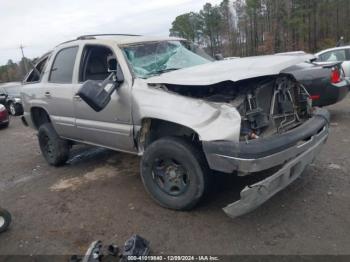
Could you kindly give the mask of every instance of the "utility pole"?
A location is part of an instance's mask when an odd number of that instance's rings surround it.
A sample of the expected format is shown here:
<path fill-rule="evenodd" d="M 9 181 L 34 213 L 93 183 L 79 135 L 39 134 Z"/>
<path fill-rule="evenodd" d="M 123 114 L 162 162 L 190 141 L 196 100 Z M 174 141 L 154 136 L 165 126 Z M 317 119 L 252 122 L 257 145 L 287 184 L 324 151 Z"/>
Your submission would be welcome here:
<path fill-rule="evenodd" d="M 24 65 L 25 73 L 26 75 L 28 71 L 26 57 L 25 59 L 23 48 L 24 48 L 21 43 L 20 47 L 22 55 L 22 60 Z"/>

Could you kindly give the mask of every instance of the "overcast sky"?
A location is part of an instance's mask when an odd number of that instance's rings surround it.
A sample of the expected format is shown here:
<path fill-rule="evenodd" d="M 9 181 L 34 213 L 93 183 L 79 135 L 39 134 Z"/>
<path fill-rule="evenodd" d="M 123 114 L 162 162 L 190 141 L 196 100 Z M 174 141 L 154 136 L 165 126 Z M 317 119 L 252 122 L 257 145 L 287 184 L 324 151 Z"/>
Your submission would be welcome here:
<path fill-rule="evenodd" d="M 177 15 L 187 12 L 200 10 L 206 2 L 217 4 L 222 0 L 122 0 L 58 0 L 54 1 L 46 0 L 0 0 L 0 65 L 7 63 L 9 58 L 16 62 L 20 60 L 21 56 L 19 46 L 23 43 L 25 56 L 31 58 L 39 56 L 51 49 L 61 42 L 75 38 L 80 35 L 98 33 L 125 33 L 149 35 L 168 35 L 171 23 Z"/>

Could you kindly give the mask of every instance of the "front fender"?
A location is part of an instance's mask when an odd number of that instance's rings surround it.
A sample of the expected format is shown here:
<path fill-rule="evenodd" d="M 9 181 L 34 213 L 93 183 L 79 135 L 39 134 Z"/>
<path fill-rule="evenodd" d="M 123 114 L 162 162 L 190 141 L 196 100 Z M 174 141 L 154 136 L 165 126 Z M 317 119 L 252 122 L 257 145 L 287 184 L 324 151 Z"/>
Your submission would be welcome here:
<path fill-rule="evenodd" d="M 175 123 L 181 125 L 185 126 L 195 131 L 198 135 L 201 141 L 206 141 L 225 140 L 238 142 L 239 138 L 240 130 L 241 117 L 236 108 L 229 104 L 211 102 L 200 99 L 196 99 L 184 96 L 164 90 L 158 87 L 149 87 L 136 79 L 133 91 L 133 117 L 135 125 L 140 125 L 143 118 L 153 118 Z"/>

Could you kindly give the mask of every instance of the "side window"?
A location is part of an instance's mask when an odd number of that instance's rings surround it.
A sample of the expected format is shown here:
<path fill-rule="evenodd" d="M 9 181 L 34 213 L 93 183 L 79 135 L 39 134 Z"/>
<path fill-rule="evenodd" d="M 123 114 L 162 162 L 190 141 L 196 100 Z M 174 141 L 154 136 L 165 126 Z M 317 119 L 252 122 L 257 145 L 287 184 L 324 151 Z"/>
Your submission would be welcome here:
<path fill-rule="evenodd" d="M 82 56 L 79 73 L 79 82 L 83 82 L 87 80 L 103 80 L 108 77 L 109 74 L 108 69 L 108 65 L 107 61 L 109 57 L 113 56 L 113 52 L 108 47 L 95 45 L 86 45 L 83 51 Z"/>
<path fill-rule="evenodd" d="M 0 88 L 0 95 L 6 95 L 7 93 L 5 89 L 1 87 Z"/>
<path fill-rule="evenodd" d="M 53 63 L 50 74 L 49 81 L 49 82 L 60 83 L 72 83 L 72 79 L 74 66 L 78 49 L 78 47 L 71 47 L 63 49 L 62 50 L 58 52 Z"/>
<path fill-rule="evenodd" d="M 336 62 L 345 61 L 346 59 L 346 54 L 345 49 L 342 49 L 338 50 L 330 51 L 320 55 L 320 60 L 323 62 Z"/>
<path fill-rule="evenodd" d="M 350 48 L 348 48 L 347 50 L 346 48 L 346 53 L 347 57 L 346 60 L 349 61 L 350 61 Z"/>
<path fill-rule="evenodd" d="M 33 69 L 30 73 L 25 82 L 28 83 L 36 82 L 40 81 L 43 74 L 45 70 L 49 56 L 47 56 L 35 66 L 35 70 Z"/>

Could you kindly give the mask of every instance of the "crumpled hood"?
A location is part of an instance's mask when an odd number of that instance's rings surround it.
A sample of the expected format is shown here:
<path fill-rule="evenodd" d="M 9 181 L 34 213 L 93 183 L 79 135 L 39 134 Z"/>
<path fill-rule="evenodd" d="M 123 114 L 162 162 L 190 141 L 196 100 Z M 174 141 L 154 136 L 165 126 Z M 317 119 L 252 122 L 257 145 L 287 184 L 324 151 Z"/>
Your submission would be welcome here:
<path fill-rule="evenodd" d="M 281 73 L 281 71 L 289 67 L 315 58 L 314 56 L 309 54 L 301 55 L 276 55 L 260 56 L 218 61 L 191 67 L 170 72 L 149 78 L 145 81 L 150 84 L 163 84 L 186 85 L 190 85 L 197 86 L 214 84 L 225 81 L 234 81 L 234 82 L 246 79 L 269 75 L 277 75 Z"/>

